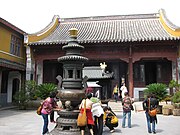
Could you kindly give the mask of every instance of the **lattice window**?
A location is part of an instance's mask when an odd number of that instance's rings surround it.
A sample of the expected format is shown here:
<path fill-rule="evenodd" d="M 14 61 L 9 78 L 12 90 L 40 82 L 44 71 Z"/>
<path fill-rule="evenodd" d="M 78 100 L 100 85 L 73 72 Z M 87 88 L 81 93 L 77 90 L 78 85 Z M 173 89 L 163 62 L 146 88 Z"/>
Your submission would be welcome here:
<path fill-rule="evenodd" d="M 22 45 L 21 39 L 16 36 L 12 35 L 11 36 L 10 49 L 10 53 L 17 56 L 20 56 L 21 52 L 20 49 Z"/>

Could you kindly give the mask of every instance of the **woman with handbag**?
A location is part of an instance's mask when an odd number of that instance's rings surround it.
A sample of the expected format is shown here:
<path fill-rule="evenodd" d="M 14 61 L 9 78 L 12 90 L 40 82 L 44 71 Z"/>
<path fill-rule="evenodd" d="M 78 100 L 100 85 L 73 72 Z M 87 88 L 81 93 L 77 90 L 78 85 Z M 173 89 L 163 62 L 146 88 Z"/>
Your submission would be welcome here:
<path fill-rule="evenodd" d="M 111 108 L 107 106 L 105 107 L 104 108 L 105 115 L 104 120 L 104 124 L 109 128 L 111 133 L 113 133 L 115 131 L 114 128 L 115 127 L 119 126 L 118 125 L 118 119 L 116 115 L 111 109 Z"/>
<path fill-rule="evenodd" d="M 143 108 L 145 111 L 147 123 L 148 131 L 148 133 L 152 133 L 153 131 L 153 134 L 156 134 L 155 125 L 157 122 L 157 118 L 156 114 L 155 116 L 150 116 L 149 111 L 157 108 L 158 104 L 158 100 L 156 99 L 154 95 L 148 95 L 147 97 L 143 102 Z M 151 125 L 152 123 L 152 127 L 151 129 Z"/>
<path fill-rule="evenodd" d="M 87 98 L 82 100 L 82 101 L 79 107 L 80 111 L 80 113 L 83 113 L 85 109 L 86 110 L 87 124 L 89 130 L 91 134 L 92 135 L 94 135 L 93 130 L 94 122 L 91 110 L 93 102 L 89 99 L 93 96 L 92 95 L 91 93 L 88 93 Z M 85 133 L 85 129 L 86 125 L 82 126 L 79 126 L 81 131 L 81 135 L 84 135 Z"/>
<path fill-rule="evenodd" d="M 57 105 L 53 102 L 55 102 L 54 99 L 56 96 L 57 92 L 51 92 L 49 97 L 45 99 L 42 105 L 42 107 L 41 114 L 44 122 L 42 135 L 44 135 L 48 133 L 49 132 L 48 129 L 48 123 L 49 123 L 48 119 L 48 115 L 52 113 L 53 109 L 59 110 L 61 109 L 57 106 L 54 105 Z"/>

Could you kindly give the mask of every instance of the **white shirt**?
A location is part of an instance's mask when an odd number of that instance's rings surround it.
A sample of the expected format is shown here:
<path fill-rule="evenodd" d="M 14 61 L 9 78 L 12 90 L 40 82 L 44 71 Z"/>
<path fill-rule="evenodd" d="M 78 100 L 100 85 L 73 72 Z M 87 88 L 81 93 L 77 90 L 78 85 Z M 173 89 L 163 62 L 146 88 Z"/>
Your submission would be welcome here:
<path fill-rule="evenodd" d="M 100 103 L 93 103 L 91 111 L 94 117 L 95 116 L 99 117 L 103 114 L 104 114 L 103 108 L 102 107 Z"/>
<path fill-rule="evenodd" d="M 128 93 L 126 86 L 123 85 L 120 90 L 122 91 L 121 96 L 122 94 L 122 98 L 124 98 L 126 96 L 124 95 L 127 91 Z"/>

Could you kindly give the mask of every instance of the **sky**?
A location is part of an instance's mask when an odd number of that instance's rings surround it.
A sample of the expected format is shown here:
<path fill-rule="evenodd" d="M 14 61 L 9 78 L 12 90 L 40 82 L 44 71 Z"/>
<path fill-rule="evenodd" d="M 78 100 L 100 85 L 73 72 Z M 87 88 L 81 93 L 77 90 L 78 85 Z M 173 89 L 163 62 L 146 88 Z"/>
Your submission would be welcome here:
<path fill-rule="evenodd" d="M 164 9 L 167 17 L 171 22 L 177 26 L 180 26 L 180 0 L 2 0 L 0 3 L 0 17 L 4 19 L 19 28 L 27 33 L 34 33 L 39 31 L 43 29 L 51 22 L 54 15 L 59 15 L 60 18 L 87 17 L 94 16 L 119 15 L 140 14 L 158 13 L 160 9 Z"/>

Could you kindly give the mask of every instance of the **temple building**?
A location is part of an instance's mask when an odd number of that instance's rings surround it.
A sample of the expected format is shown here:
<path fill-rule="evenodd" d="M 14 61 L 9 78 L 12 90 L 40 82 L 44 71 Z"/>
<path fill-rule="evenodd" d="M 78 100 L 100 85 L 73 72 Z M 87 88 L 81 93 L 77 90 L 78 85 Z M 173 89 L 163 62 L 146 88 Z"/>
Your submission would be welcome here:
<path fill-rule="evenodd" d="M 106 98 L 111 98 L 112 94 L 112 90 L 115 84 L 121 85 L 122 81 L 126 83 L 130 96 L 139 99 L 143 96 L 143 91 L 146 85 L 153 83 L 162 83 L 169 84 L 170 80 L 179 80 L 179 68 L 180 63 L 179 58 L 180 32 L 180 28 L 171 23 L 167 18 L 163 9 L 160 9 L 158 13 L 146 14 L 123 15 L 107 16 L 80 17 L 78 18 L 60 18 L 59 16 L 55 16 L 50 24 L 42 30 L 33 34 L 27 34 L 25 38 L 25 44 L 27 44 L 27 55 L 26 80 L 34 79 L 40 84 L 49 82 L 57 84 L 56 75 L 63 75 L 63 69 L 61 64 L 57 62 L 58 57 L 63 56 L 62 46 L 68 43 L 69 37 L 68 33 L 69 29 L 74 28 L 78 29 L 78 35 L 77 39 L 79 44 L 85 47 L 82 55 L 88 58 L 88 62 L 84 64 L 84 67 L 99 66 L 100 68 L 100 63 L 106 62 L 105 72 L 113 73 L 113 78 L 108 79 L 108 93 Z"/>
<path fill-rule="evenodd" d="M 25 32 L 15 26 L 2 18 L 0 18 L 0 107 L 3 106 L 7 106 L 7 105 L 12 103 L 14 99 L 13 97 L 16 92 L 20 90 L 21 87 L 25 80 L 26 71 L 26 50 L 24 46 L 24 34 Z"/>

